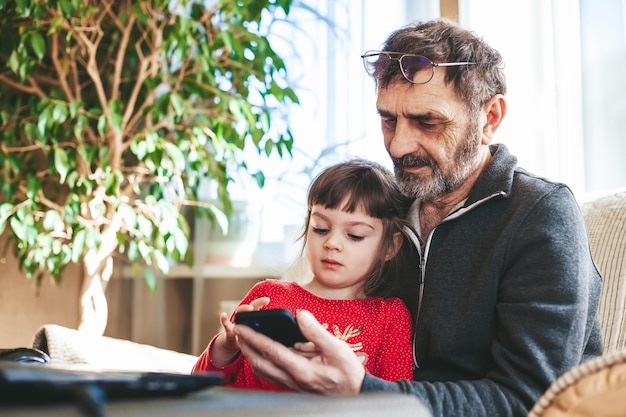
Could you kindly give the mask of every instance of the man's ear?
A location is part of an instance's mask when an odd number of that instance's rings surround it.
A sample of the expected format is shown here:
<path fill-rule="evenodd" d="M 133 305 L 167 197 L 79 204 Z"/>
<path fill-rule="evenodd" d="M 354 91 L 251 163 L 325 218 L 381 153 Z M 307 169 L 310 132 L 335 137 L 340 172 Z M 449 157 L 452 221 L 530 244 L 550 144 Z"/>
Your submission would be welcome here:
<path fill-rule="evenodd" d="M 483 109 L 485 116 L 485 123 L 483 127 L 482 141 L 484 145 L 490 144 L 496 131 L 503 119 L 506 113 L 506 98 L 501 94 L 496 94 L 485 103 Z"/>
<path fill-rule="evenodd" d="M 393 236 L 393 245 L 387 252 L 387 253 L 385 257 L 385 262 L 390 260 L 391 259 L 397 254 L 401 247 L 403 243 L 403 236 L 401 232 L 396 232 Z"/>

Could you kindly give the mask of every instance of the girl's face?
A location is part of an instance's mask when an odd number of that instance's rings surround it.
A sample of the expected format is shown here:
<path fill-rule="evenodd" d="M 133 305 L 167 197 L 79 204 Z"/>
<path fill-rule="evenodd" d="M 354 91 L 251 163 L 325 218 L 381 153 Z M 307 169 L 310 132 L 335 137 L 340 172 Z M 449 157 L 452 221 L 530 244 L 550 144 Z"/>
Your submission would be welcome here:
<path fill-rule="evenodd" d="M 374 264 L 379 258 L 379 250 L 383 233 L 383 223 L 381 219 L 370 217 L 361 208 L 352 213 L 337 209 L 328 209 L 320 205 L 314 205 L 311 210 L 309 227 L 305 234 L 307 238 L 305 252 L 313 274 L 313 281 L 306 287 L 314 294 L 321 297 L 331 299 L 353 299 L 364 298 L 363 285 Z"/>

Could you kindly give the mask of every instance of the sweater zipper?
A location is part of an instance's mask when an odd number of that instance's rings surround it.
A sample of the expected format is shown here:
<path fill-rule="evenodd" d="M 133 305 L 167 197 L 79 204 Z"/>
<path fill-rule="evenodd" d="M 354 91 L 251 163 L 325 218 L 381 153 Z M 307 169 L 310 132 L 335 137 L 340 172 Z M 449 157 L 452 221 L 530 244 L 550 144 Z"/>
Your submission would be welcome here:
<path fill-rule="evenodd" d="M 416 348 L 417 336 L 417 327 L 423 296 L 425 277 L 425 270 L 432 237 L 438 225 L 433 228 L 429 234 L 424 247 L 424 253 L 422 254 L 420 242 L 415 232 L 409 233 L 409 236 L 417 249 L 420 257 L 420 276 L 418 296 L 418 303 L 414 326 L 412 346 L 413 346 L 413 364 L 416 369 L 420 368 L 417 358 Z M 497 197 L 506 195 L 505 191 L 500 191 L 479 200 L 472 204 L 466 207 L 462 207 L 447 215 L 439 224 L 458 218 L 474 208 L 482 204 L 487 201 Z"/>

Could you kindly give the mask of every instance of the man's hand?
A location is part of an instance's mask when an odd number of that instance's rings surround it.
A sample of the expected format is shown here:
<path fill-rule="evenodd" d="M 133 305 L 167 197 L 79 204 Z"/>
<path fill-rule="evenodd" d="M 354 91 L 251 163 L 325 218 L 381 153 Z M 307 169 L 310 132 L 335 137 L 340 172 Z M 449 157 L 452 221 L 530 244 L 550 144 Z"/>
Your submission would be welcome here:
<path fill-rule="evenodd" d="M 347 343 L 338 339 L 331 334 L 307 311 L 300 311 L 296 317 L 303 335 L 314 344 L 318 353 L 309 357 L 301 355 L 246 326 L 236 324 L 234 329 L 241 351 L 248 361 L 256 374 L 271 382 L 295 391 L 315 392 L 332 395 L 346 395 L 359 393 L 365 374 L 364 367 Z"/>

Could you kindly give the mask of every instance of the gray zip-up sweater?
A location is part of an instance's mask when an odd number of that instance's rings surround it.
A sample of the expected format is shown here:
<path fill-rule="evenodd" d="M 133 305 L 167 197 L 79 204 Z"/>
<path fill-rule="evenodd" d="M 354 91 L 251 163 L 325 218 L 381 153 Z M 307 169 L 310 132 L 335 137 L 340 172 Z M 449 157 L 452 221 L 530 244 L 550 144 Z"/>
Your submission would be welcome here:
<path fill-rule="evenodd" d="M 533 175 L 517 166 L 517 162 L 504 145 L 491 145 L 492 159 L 462 206 L 452 212 L 426 237 L 425 253 L 420 255 L 421 264 L 408 265 L 395 292 L 413 310 L 415 321 L 414 358 L 417 366 L 414 372 L 414 381 L 386 382 L 367 374 L 361 391 L 399 391 L 416 395 L 430 408 L 433 416 L 525 416 L 536 401 L 556 378 L 572 367 L 602 353 L 598 311 L 601 277 L 591 257 L 585 226 L 578 205 L 568 187 Z M 420 252 L 419 247 L 406 246 L 411 250 Z"/>

